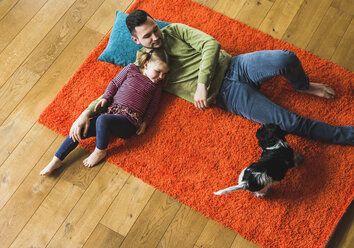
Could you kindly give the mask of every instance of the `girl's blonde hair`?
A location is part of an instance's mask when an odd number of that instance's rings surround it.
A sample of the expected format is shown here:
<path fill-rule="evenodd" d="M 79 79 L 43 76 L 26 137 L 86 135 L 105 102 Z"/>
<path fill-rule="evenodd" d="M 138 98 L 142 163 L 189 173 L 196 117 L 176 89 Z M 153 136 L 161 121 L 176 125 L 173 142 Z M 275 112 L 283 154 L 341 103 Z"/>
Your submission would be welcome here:
<path fill-rule="evenodd" d="M 169 67 L 169 63 L 167 54 L 163 48 L 156 48 L 158 49 L 153 49 L 149 52 L 142 52 L 138 54 L 138 61 L 139 67 L 140 69 L 144 69 L 144 66 L 146 62 L 150 61 L 157 62 L 161 62 L 165 63 L 167 67 Z"/>

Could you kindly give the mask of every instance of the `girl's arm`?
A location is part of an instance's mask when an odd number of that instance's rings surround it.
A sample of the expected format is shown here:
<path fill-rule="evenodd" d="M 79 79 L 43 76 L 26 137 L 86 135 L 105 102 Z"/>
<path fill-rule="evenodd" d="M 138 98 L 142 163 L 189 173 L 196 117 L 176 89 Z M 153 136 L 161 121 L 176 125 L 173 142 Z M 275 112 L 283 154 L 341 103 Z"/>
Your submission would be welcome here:
<path fill-rule="evenodd" d="M 127 77 L 128 72 L 133 64 L 129 64 L 121 70 L 117 76 L 111 81 L 107 87 L 103 96 L 101 97 L 106 99 L 110 102 L 112 101 L 113 97 L 126 79 Z"/>
<path fill-rule="evenodd" d="M 151 101 L 144 115 L 144 122 L 148 125 L 149 125 L 156 112 L 157 112 L 161 96 L 162 90 L 162 84 L 160 83 L 158 87 L 156 89 L 153 96 Z"/>
<path fill-rule="evenodd" d="M 131 67 L 132 64 L 129 64 L 121 70 L 117 76 L 110 82 L 106 89 L 105 93 L 98 98 L 92 102 L 90 104 L 87 109 L 87 110 L 91 112 L 91 117 L 97 115 L 103 111 L 105 110 L 101 108 L 96 108 L 97 104 L 103 99 L 107 99 L 109 102 L 112 101 L 113 97 L 119 88 L 125 80 L 127 76 L 127 73 Z"/>

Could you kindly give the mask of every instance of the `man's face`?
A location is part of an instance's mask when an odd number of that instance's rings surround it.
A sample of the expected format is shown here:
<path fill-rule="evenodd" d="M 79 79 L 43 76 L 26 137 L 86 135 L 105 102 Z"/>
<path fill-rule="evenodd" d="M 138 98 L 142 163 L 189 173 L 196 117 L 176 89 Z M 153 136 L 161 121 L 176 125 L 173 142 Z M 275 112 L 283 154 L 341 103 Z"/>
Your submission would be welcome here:
<path fill-rule="evenodd" d="M 156 23 L 151 17 L 147 17 L 147 19 L 145 23 L 137 27 L 135 27 L 135 35 L 132 36 L 132 40 L 136 43 L 141 45 L 147 49 L 158 48 L 162 46 L 162 36 L 161 31 L 157 24 Z"/>

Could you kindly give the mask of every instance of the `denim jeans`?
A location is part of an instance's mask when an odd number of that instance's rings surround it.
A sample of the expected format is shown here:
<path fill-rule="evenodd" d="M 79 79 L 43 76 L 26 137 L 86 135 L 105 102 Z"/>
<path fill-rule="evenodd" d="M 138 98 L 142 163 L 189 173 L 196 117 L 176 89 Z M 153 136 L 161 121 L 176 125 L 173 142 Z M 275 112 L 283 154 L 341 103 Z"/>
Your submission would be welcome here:
<path fill-rule="evenodd" d="M 117 137 L 126 139 L 134 135 L 137 129 L 125 116 L 121 115 L 104 114 L 90 120 L 90 123 L 86 137 L 83 137 L 83 134 L 80 136 L 84 139 L 91 137 L 96 137 L 96 147 L 101 150 L 107 149 L 109 138 L 109 134 L 113 134 Z M 61 160 L 63 160 L 70 152 L 76 148 L 79 142 L 75 142 L 68 136 L 64 141 L 56 153 L 55 156 Z"/>
<path fill-rule="evenodd" d="M 228 111 L 259 123 L 266 124 L 272 123 L 277 125 L 283 130 L 296 135 L 322 141 L 338 144 L 354 144 L 354 128 L 351 126 L 334 126 L 315 120 L 304 118 L 276 104 L 259 92 L 262 83 L 271 78 L 280 75 L 284 76 L 287 80 L 295 89 L 300 90 L 308 89 L 309 85 L 309 79 L 304 71 L 300 61 L 292 51 L 277 50 L 261 51 L 235 56 L 233 56 L 216 100 L 216 105 Z"/>

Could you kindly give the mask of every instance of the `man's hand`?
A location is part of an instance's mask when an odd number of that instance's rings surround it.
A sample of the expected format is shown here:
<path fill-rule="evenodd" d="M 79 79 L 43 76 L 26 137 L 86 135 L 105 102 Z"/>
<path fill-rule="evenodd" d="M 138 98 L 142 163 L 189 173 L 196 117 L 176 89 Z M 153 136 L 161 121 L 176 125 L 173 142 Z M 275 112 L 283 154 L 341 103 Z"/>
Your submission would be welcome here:
<path fill-rule="evenodd" d="M 86 137 L 87 133 L 90 123 L 89 119 L 91 112 L 91 111 L 87 109 L 82 112 L 82 113 L 78 118 L 73 124 L 71 127 L 69 134 L 69 137 L 75 142 L 80 142 L 82 138 L 81 136 L 81 132 L 83 128 L 84 129 L 83 133 L 83 137 Z"/>
<path fill-rule="evenodd" d="M 194 96 L 194 104 L 197 109 L 202 110 L 204 111 L 207 107 L 208 109 L 207 96 L 207 90 L 206 85 L 202 83 L 198 83 L 195 95 Z"/>
<path fill-rule="evenodd" d="M 145 131 L 147 126 L 146 122 L 142 122 L 142 123 L 139 128 L 136 132 L 137 135 L 142 135 Z"/>
<path fill-rule="evenodd" d="M 107 105 L 108 101 L 107 99 L 103 98 L 96 104 L 94 111 L 96 112 L 101 108 L 103 108 Z"/>

